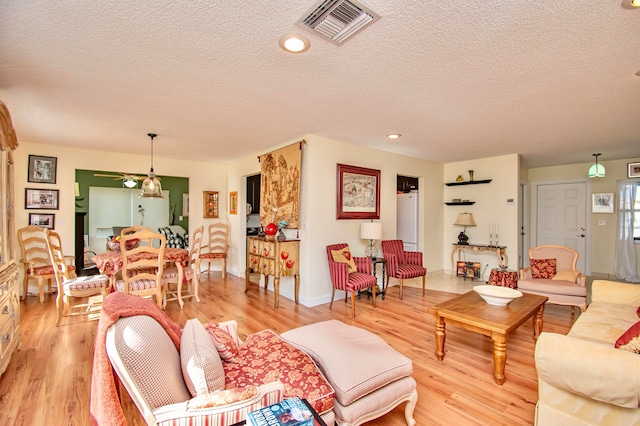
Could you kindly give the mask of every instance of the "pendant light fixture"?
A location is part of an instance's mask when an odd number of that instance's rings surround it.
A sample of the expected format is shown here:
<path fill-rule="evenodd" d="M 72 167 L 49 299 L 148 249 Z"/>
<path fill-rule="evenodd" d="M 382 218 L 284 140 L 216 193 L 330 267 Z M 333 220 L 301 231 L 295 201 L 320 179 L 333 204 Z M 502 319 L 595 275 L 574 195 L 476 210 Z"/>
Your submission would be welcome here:
<path fill-rule="evenodd" d="M 153 133 L 146 134 L 151 138 L 151 166 L 147 178 L 145 178 L 142 184 L 140 192 L 138 196 L 140 198 L 164 198 L 159 178 L 155 176 L 153 166 L 153 141 L 157 134 Z"/>
<path fill-rule="evenodd" d="M 601 154 L 600 153 L 594 154 L 596 153 L 592 154 L 595 158 L 595 163 L 590 166 L 588 172 L 588 178 L 605 177 L 606 175 L 606 171 L 604 166 L 598 163 L 598 158 Z"/>

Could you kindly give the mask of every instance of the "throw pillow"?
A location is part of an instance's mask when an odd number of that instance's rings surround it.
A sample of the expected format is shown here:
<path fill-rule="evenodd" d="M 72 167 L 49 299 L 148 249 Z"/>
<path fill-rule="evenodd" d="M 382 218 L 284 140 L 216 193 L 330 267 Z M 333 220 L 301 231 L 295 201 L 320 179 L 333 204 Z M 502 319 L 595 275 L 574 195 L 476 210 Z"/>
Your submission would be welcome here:
<path fill-rule="evenodd" d="M 197 319 L 191 319 L 185 323 L 181 338 L 180 347 L 180 357 L 183 376 L 188 389 L 192 396 L 206 394 L 224 389 L 225 381 L 224 371 L 220 357 L 216 348 L 204 327 Z"/>
<path fill-rule="evenodd" d="M 348 269 L 349 273 L 357 272 L 357 268 L 351 254 L 349 246 L 343 248 L 338 250 L 331 250 L 332 256 L 335 262 L 345 263 L 348 265 Z"/>
<path fill-rule="evenodd" d="M 636 353 L 640 353 L 640 321 L 633 325 L 619 337 L 615 343 L 615 347 L 620 349 L 630 351 Z"/>
<path fill-rule="evenodd" d="M 556 259 L 530 259 L 532 278 L 537 278 L 552 279 L 556 274 Z"/>
<path fill-rule="evenodd" d="M 209 323 L 205 325 L 205 329 L 208 331 L 221 359 L 228 362 L 233 360 L 237 355 L 238 351 L 237 344 L 231 335 L 225 330 L 221 328 L 215 323 Z"/>
<path fill-rule="evenodd" d="M 558 270 L 556 274 L 552 279 L 554 280 L 558 280 L 567 281 L 575 283 L 577 278 L 580 274 L 580 272 L 578 271 L 566 270 Z"/>

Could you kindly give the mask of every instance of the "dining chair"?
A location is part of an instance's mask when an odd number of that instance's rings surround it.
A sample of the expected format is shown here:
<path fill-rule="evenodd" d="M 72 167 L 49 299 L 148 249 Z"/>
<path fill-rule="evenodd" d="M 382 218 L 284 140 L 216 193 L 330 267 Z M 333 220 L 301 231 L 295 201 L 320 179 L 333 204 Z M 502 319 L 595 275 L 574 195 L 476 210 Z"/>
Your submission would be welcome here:
<path fill-rule="evenodd" d="M 141 231 L 145 231 L 154 232 L 153 229 L 145 226 L 139 225 L 134 225 L 129 227 L 121 229 L 120 235 L 121 237 L 125 235 L 130 234 Z M 152 240 L 146 239 L 148 240 L 140 240 L 141 245 L 144 242 L 149 245 L 152 245 Z"/>
<path fill-rule="evenodd" d="M 211 262 L 222 261 L 222 278 L 226 279 L 226 265 L 227 253 L 229 246 L 229 224 L 222 222 L 216 222 L 208 226 L 208 244 L 206 247 L 205 251 L 200 254 L 200 262 L 207 262 L 207 274 L 209 274 L 211 270 Z"/>
<path fill-rule="evenodd" d="M 162 277 L 164 288 L 164 304 L 169 301 L 178 300 L 181 309 L 184 307 L 183 298 L 194 297 L 197 302 L 200 302 L 198 293 L 199 289 L 199 280 L 198 273 L 200 265 L 199 259 L 203 234 L 204 226 L 201 226 L 194 230 L 191 240 L 191 245 L 187 264 L 183 266 L 183 277 L 180 283 L 179 276 L 180 274 L 177 266 L 165 268 Z M 188 294 L 182 296 L 182 288 L 185 283 L 191 287 Z M 171 284 L 176 284 L 175 291 L 170 288 Z"/>
<path fill-rule="evenodd" d="M 109 280 L 106 275 L 96 275 L 76 277 L 71 277 L 62 248 L 60 236 L 57 232 L 46 228 L 43 233 L 48 254 L 51 262 L 55 280 L 57 285 L 56 310 L 56 327 L 60 324 L 61 319 L 63 315 L 79 315 L 92 313 L 93 304 L 90 297 L 101 294 L 103 301 L 106 296 L 108 291 L 108 284 Z M 89 298 L 86 304 L 78 304 L 73 307 L 77 308 L 84 308 L 84 310 L 75 313 L 71 312 L 71 300 L 74 298 Z"/>
<path fill-rule="evenodd" d="M 34 225 L 29 225 L 18 230 L 17 234 L 22 256 L 20 261 L 23 266 L 23 300 L 25 300 L 28 292 L 28 281 L 34 278 L 37 282 L 39 291 L 40 303 L 44 303 L 44 281 L 48 281 L 49 292 L 52 292 L 52 282 L 55 278 L 54 270 L 49 255 L 44 234 L 45 228 Z M 75 256 L 64 256 L 69 277 L 76 277 L 74 262 L 75 262 Z"/>
<path fill-rule="evenodd" d="M 142 230 L 134 233 L 122 235 L 120 242 L 121 252 L 123 264 L 122 269 L 122 279 L 115 282 L 115 291 L 119 291 L 145 297 L 155 296 L 157 305 L 162 309 L 163 301 L 163 293 L 162 276 L 164 268 L 164 253 L 167 239 L 162 235 L 149 230 Z M 150 241 L 150 245 L 140 245 L 130 248 L 127 242 L 134 239 L 142 241 Z"/>

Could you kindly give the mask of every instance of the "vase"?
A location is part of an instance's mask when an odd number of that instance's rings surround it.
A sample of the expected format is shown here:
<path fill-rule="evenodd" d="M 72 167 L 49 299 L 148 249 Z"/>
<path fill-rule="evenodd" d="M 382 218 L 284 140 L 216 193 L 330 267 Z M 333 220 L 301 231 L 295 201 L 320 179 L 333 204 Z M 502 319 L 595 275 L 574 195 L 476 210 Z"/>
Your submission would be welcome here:
<path fill-rule="evenodd" d="M 469 177 L 470 181 L 473 181 L 474 179 L 474 170 L 470 170 L 468 171 L 469 173 Z"/>

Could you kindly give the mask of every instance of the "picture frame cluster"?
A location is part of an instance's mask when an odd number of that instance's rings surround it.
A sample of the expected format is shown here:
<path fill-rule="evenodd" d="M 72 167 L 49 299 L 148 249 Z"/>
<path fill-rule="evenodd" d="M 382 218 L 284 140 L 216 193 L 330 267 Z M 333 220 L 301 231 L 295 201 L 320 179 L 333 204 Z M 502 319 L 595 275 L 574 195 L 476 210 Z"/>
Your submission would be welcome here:
<path fill-rule="evenodd" d="M 28 183 L 56 184 L 57 180 L 57 158 L 53 157 L 37 155 L 29 155 L 28 162 L 28 175 L 27 179 Z M 25 210 L 59 210 L 59 189 L 25 188 Z M 55 228 L 55 214 L 51 213 L 29 213 L 29 224 L 51 229 Z"/>

